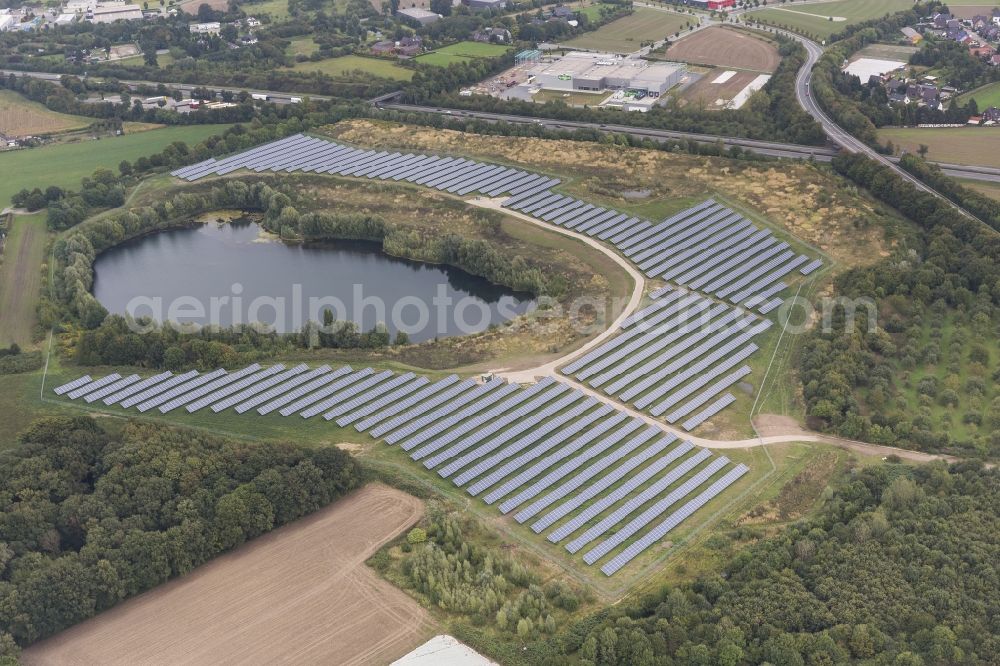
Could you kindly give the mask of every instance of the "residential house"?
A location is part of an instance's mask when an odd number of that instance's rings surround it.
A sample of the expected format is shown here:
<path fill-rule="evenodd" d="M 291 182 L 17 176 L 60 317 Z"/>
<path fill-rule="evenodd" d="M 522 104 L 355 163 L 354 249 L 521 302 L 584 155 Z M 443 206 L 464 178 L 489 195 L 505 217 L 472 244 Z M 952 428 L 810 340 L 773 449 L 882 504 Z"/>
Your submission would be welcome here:
<path fill-rule="evenodd" d="M 994 123 L 992 124 L 1000 123 L 1000 108 L 996 107 L 988 107 L 982 114 L 983 123 Z"/>
<path fill-rule="evenodd" d="M 378 55 L 388 55 L 393 53 L 395 48 L 395 41 L 386 40 L 384 41 L 379 41 L 372 45 L 370 48 L 371 53 Z"/>
<path fill-rule="evenodd" d="M 982 58 L 992 57 L 996 53 L 996 49 L 988 45 L 978 44 L 969 47 L 969 54 L 975 57 Z"/>
<path fill-rule="evenodd" d="M 501 27 L 488 27 L 476 32 L 472 36 L 473 41 L 486 43 L 509 44 L 512 42 L 512 35 L 508 29 Z"/>

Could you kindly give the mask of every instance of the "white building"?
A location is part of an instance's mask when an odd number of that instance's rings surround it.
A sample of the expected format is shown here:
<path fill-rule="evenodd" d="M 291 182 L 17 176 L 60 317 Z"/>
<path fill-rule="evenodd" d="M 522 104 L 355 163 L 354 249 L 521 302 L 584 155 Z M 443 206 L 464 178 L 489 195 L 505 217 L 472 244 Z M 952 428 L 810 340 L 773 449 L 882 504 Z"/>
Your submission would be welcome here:
<path fill-rule="evenodd" d="M 218 22 L 210 22 L 208 23 L 202 23 L 192 24 L 189 26 L 190 32 L 194 34 L 211 35 L 219 35 L 221 28 L 221 24 Z"/>
<path fill-rule="evenodd" d="M 77 19 L 78 15 L 75 13 L 63 13 L 58 16 L 55 20 L 56 25 L 67 25 L 73 22 Z"/>
<path fill-rule="evenodd" d="M 0 14 L 0 32 L 2 32 L 13 28 L 16 21 L 15 17 L 9 14 Z"/>
<path fill-rule="evenodd" d="M 85 13 L 92 10 L 97 4 L 96 0 L 69 0 L 63 9 L 64 13 Z"/>

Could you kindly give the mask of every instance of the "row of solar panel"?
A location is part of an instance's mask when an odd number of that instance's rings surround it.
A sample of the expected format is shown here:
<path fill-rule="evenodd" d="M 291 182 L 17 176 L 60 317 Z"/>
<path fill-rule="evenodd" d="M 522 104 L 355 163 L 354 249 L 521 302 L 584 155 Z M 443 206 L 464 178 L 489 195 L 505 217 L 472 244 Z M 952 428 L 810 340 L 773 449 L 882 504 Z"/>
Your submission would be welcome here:
<path fill-rule="evenodd" d="M 411 182 L 463 196 L 477 191 L 488 195 L 532 193 L 555 186 L 560 181 L 517 169 L 463 159 L 417 154 L 357 149 L 331 141 L 298 134 L 265 144 L 221 160 L 212 159 L 171 172 L 176 176 L 191 181 L 211 175 L 224 175 L 240 169 L 250 169 L 256 171 L 322 173 L 352 177 Z"/>
<path fill-rule="evenodd" d="M 503 500 L 499 508 L 505 514 L 520 508 L 514 519 L 522 523 L 538 515 L 531 527 L 537 534 L 564 520 L 548 537 L 554 544 L 580 532 L 566 547 L 574 553 L 634 515 L 628 527 L 633 535 L 730 464 L 727 458 L 713 460 L 710 454 L 627 415 L 548 378 L 524 390 L 495 381 L 464 389 L 468 400 L 451 401 L 449 408 L 434 410 L 418 403 L 384 423 L 378 434 L 409 452 L 411 457 L 491 505 Z M 620 537 L 613 545 L 606 540 L 595 546 L 607 554 L 628 540 Z"/>
<path fill-rule="evenodd" d="M 544 189 L 539 191 L 514 194 L 504 201 L 504 206 L 557 225 L 607 241 L 619 249 L 650 277 L 658 277 L 709 292 L 750 308 L 762 307 L 762 314 L 774 310 L 773 296 L 788 286 L 780 279 L 810 260 L 804 255 L 795 256 L 767 230 L 759 230 L 747 219 L 711 199 L 674 215 L 658 224 L 632 217 Z M 803 276 L 813 272 L 823 264 L 815 259 L 800 270 Z"/>
<path fill-rule="evenodd" d="M 549 537 L 556 542 L 600 518 L 584 535 L 595 535 L 647 504 L 710 456 L 704 449 L 682 460 L 694 447 L 622 413 L 549 377 L 526 389 L 495 379 L 480 386 L 452 375 L 432 384 L 426 377 L 362 369 L 321 367 L 311 371 L 303 364 L 287 370 L 280 363 L 265 369 L 255 364 L 235 372 L 161 374 L 141 382 L 137 374 L 123 378 L 117 373 L 95 380 L 87 376 L 55 388 L 56 394 L 92 400 L 110 398 L 108 403 L 158 407 L 165 413 L 184 405 L 191 413 L 210 405 L 215 412 L 234 407 L 266 413 L 279 409 L 284 414 L 300 413 L 305 417 L 324 413 L 328 420 L 410 446 L 414 460 L 426 459 L 424 465 L 492 505 L 508 496 L 499 508 L 506 514 L 530 502 L 516 517 L 520 523 L 552 506 L 532 527 L 537 533 L 565 518 L 570 519 Z"/>
<path fill-rule="evenodd" d="M 737 367 L 759 349 L 752 339 L 772 326 L 770 320 L 756 319 L 726 305 L 712 302 L 704 297 L 677 289 L 658 290 L 654 303 L 623 322 L 622 333 L 565 366 L 561 371 L 640 409 L 647 409 L 656 417 L 671 411 L 666 417 L 668 422 L 675 423 L 699 409 L 750 374 L 750 366 Z M 699 412 L 700 419 L 688 418 L 681 426 L 689 430 L 705 421 L 710 415 Z"/>

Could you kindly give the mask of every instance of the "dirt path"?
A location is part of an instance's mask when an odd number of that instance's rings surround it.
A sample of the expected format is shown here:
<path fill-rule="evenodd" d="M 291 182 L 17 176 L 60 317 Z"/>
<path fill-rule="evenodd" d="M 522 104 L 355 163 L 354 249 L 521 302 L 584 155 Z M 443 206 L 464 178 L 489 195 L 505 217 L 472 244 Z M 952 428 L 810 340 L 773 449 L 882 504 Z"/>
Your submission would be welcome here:
<path fill-rule="evenodd" d="M 646 279 L 633 264 L 598 240 L 577 232 L 551 224 L 516 211 L 502 207 L 502 203 L 507 197 L 495 198 L 477 197 L 466 201 L 470 204 L 499 211 L 508 216 L 516 218 L 542 228 L 576 239 L 601 252 L 613 260 L 627 272 L 633 280 L 634 286 L 629 301 L 619 315 L 606 330 L 570 354 L 540 366 L 526 370 L 496 373 L 512 382 L 519 383 L 531 383 L 543 376 L 562 377 L 556 373 L 556 369 L 570 360 L 595 348 L 617 334 L 623 321 L 636 310 L 642 301 Z"/>
<path fill-rule="evenodd" d="M 364 563 L 381 545 L 413 524 L 424 512 L 421 500 L 381 484 L 370 484 L 329 507 L 260 538 L 201 567 L 187 576 L 163 585 L 24 651 L 23 663 L 43 665 L 126 664 L 356 664 L 387 663 L 411 650 L 434 633 L 430 615 L 406 594 L 378 577 Z"/>
<path fill-rule="evenodd" d="M 552 377 L 619 410 L 704 448 L 717 449 L 740 449 L 792 442 L 817 442 L 842 447 L 864 455 L 888 456 L 896 455 L 903 459 L 918 462 L 929 462 L 935 460 L 954 462 L 960 459 L 953 456 L 926 453 L 886 446 L 870 444 L 817 433 L 805 429 L 792 419 L 773 415 L 758 415 L 754 424 L 761 436 L 742 440 L 715 440 L 698 437 L 671 426 L 558 372 L 557 368 L 588 352 L 617 334 L 622 321 L 638 309 L 645 289 L 645 278 L 629 261 L 606 245 L 586 235 L 553 225 L 525 214 L 501 207 L 503 198 L 476 197 L 467 201 L 471 204 L 493 209 L 527 222 L 579 240 L 604 253 L 628 272 L 636 283 L 630 300 L 618 317 L 605 331 L 580 348 L 561 358 L 533 368 L 496 374 L 516 383 L 533 383 L 544 377 Z"/>

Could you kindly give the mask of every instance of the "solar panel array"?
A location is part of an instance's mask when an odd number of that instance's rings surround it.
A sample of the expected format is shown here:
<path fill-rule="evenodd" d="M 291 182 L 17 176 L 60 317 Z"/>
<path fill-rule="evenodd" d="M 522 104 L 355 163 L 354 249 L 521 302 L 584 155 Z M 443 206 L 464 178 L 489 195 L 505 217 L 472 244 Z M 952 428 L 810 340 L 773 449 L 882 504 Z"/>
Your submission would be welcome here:
<path fill-rule="evenodd" d="M 675 423 L 744 379 L 750 372 L 749 366 L 737 367 L 759 349 L 753 338 L 768 330 L 772 322 L 742 310 L 681 289 L 667 287 L 657 291 L 653 303 L 624 320 L 620 334 L 563 367 L 561 372 L 637 408 L 647 410 L 655 416 L 667 415 L 667 422 Z M 706 414 L 701 420 L 685 420 L 682 426 L 689 430 L 704 422 L 710 415 Z"/>
<path fill-rule="evenodd" d="M 252 418 L 257 414 L 319 416 L 399 446 L 399 451 L 523 524 L 532 519 L 531 529 L 575 553 L 594 543 L 582 560 L 592 565 L 607 556 L 618 562 L 622 553 L 633 553 L 629 559 L 658 541 L 649 537 L 649 526 L 659 529 L 671 518 L 677 523 L 714 496 L 698 490 L 707 482 L 715 495 L 739 477 L 731 463 L 627 414 L 558 380 L 548 377 L 526 388 L 495 377 L 481 384 L 452 375 L 437 381 L 407 373 L 344 366 L 340 368 L 273 365 L 267 368 L 254 364 L 237 371 L 162 373 L 144 380 L 114 374 L 95 380 L 87 376 L 57 388 L 69 399 L 103 400 L 144 411 L 157 407 L 164 414 L 184 405 L 188 414 L 212 406 L 211 414 L 229 410 Z M 683 417 L 697 418 L 714 408 L 706 394 L 743 376 L 745 365 L 734 371 L 731 366 L 680 399 L 674 409 Z M 686 307 L 683 295 L 663 291 L 664 302 Z M 669 513 L 675 504 L 683 502 L 682 509 Z M 642 329 L 637 323 L 625 331 Z"/>
<path fill-rule="evenodd" d="M 615 210 L 595 207 L 573 198 L 553 193 L 550 188 L 514 193 L 503 202 L 504 206 L 546 221 L 605 241 L 616 247 L 650 278 L 658 278 L 707 293 L 735 304 L 753 308 L 764 304 L 764 299 L 758 299 L 755 306 L 748 303 L 765 290 L 772 296 L 788 286 L 780 280 L 804 264 L 800 272 L 805 276 L 821 266 L 822 262 L 793 252 L 768 230 L 761 230 L 745 217 L 710 199 L 657 223 L 626 215 Z"/>
<path fill-rule="evenodd" d="M 411 182 L 462 196 L 476 192 L 492 196 L 532 193 L 548 189 L 558 184 L 559 180 L 521 170 L 464 159 L 353 148 L 330 140 L 297 134 L 218 160 L 214 158 L 173 171 L 171 175 L 191 181 L 210 176 L 224 175 L 240 169 L 289 173 L 293 172 L 326 174 L 362 178 Z"/>

